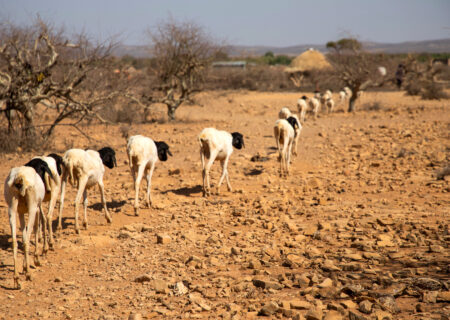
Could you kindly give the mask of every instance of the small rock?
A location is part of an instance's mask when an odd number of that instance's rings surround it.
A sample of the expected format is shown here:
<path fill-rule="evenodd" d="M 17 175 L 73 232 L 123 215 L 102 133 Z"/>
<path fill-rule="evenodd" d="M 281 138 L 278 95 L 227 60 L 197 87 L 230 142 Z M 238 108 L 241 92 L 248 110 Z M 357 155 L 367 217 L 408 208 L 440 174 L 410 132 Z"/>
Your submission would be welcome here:
<path fill-rule="evenodd" d="M 175 296 L 180 296 L 186 294 L 188 291 L 187 287 L 185 286 L 183 282 L 179 281 L 181 282 L 178 282 L 174 285 L 173 290 Z"/>
<path fill-rule="evenodd" d="M 189 297 L 190 302 L 196 304 L 205 311 L 210 311 L 211 309 L 211 308 L 204 300 L 199 293 L 195 292 L 194 293 L 190 293 L 188 297 Z"/>
<path fill-rule="evenodd" d="M 128 320 L 142 320 L 142 315 L 139 313 L 131 313 L 128 318 Z"/>
<path fill-rule="evenodd" d="M 423 291 L 422 301 L 426 303 L 436 303 L 437 298 L 438 294 L 438 291 L 425 291 L 424 293 Z"/>
<path fill-rule="evenodd" d="M 307 309 L 311 308 L 311 304 L 309 302 L 302 300 L 293 300 L 288 303 L 290 303 L 290 307 L 291 309 L 304 310 L 309 310 Z"/>
<path fill-rule="evenodd" d="M 167 293 L 168 291 L 168 285 L 166 281 L 158 279 L 157 279 L 150 281 L 150 287 L 157 293 Z"/>
<path fill-rule="evenodd" d="M 143 283 L 143 282 L 147 282 L 151 280 L 151 277 L 148 275 L 142 275 L 140 276 L 136 278 L 135 278 L 134 282 Z"/>
<path fill-rule="evenodd" d="M 284 287 L 282 285 L 277 282 L 270 281 L 259 279 L 253 279 L 252 282 L 254 286 L 259 287 L 265 289 L 269 289 L 280 290 Z"/>
<path fill-rule="evenodd" d="M 442 286 L 440 282 L 434 279 L 430 278 L 419 278 L 414 281 L 414 285 L 422 289 L 433 291 L 437 291 L 441 289 Z"/>
<path fill-rule="evenodd" d="M 439 302 L 450 302 L 450 291 L 446 291 L 442 292 L 439 292 L 437 296 L 437 299 L 435 299 Z"/>
<path fill-rule="evenodd" d="M 358 312 L 359 311 L 353 310 L 349 310 L 349 320 L 368 320 L 368 318 L 367 318 L 363 315 Z"/>
<path fill-rule="evenodd" d="M 175 169 L 169 169 L 168 172 L 169 175 L 177 175 L 181 174 L 182 170 L 181 172 L 181 169 L 177 168 Z"/>
<path fill-rule="evenodd" d="M 333 285 L 333 281 L 329 278 L 326 278 L 326 279 L 322 281 L 323 282 L 318 285 L 319 288 L 327 288 L 332 286 Z"/>
<path fill-rule="evenodd" d="M 343 318 L 341 314 L 337 311 L 333 310 L 331 310 L 324 316 L 323 320 L 342 320 Z"/>
<path fill-rule="evenodd" d="M 322 320 L 323 313 L 321 309 L 313 307 L 309 309 L 305 316 L 306 320 Z"/>
<path fill-rule="evenodd" d="M 166 244 L 171 242 L 171 237 L 165 234 L 158 234 L 156 235 L 157 239 L 157 243 L 160 244 Z"/>
<path fill-rule="evenodd" d="M 380 310 L 376 310 L 374 313 L 375 319 L 378 320 L 391 320 L 393 319 L 391 314 L 385 311 Z"/>
<path fill-rule="evenodd" d="M 366 300 L 364 300 L 359 303 L 359 311 L 360 311 L 366 314 L 370 314 L 372 311 L 372 305 L 373 305 L 370 301 Z"/>
<path fill-rule="evenodd" d="M 279 308 L 279 306 L 274 302 L 269 302 L 262 307 L 258 314 L 258 315 L 265 316 L 270 316 L 277 312 Z"/>
<path fill-rule="evenodd" d="M 438 245 L 430 245 L 429 248 L 429 252 L 439 253 L 444 251 L 444 248 L 442 246 Z"/>
<path fill-rule="evenodd" d="M 355 309 L 359 306 L 351 300 L 344 300 L 339 303 L 347 309 Z"/>

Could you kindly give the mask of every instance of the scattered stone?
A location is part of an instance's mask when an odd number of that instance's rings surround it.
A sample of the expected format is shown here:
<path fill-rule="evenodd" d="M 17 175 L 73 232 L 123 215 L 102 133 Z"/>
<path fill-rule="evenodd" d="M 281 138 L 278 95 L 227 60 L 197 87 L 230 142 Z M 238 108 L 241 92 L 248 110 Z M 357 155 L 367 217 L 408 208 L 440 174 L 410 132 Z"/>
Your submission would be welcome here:
<path fill-rule="evenodd" d="M 349 310 L 349 320 L 367 320 L 370 318 L 368 318 L 357 311 L 355 310 Z"/>
<path fill-rule="evenodd" d="M 128 318 L 128 320 L 142 320 L 142 315 L 139 313 L 131 313 Z"/>
<path fill-rule="evenodd" d="M 422 297 L 422 301 L 426 303 L 436 303 L 437 298 L 438 294 L 438 291 L 424 291 Z"/>
<path fill-rule="evenodd" d="M 440 253 L 444 251 L 444 248 L 442 246 L 438 245 L 430 245 L 429 248 L 429 252 L 438 253 Z"/>
<path fill-rule="evenodd" d="M 265 289 L 281 290 L 283 287 L 280 283 L 276 282 L 259 279 L 253 279 L 252 282 L 254 286 L 259 287 Z"/>
<path fill-rule="evenodd" d="M 201 296 L 200 293 L 195 292 L 189 294 L 188 297 L 191 303 L 198 305 L 203 311 L 210 311 L 211 309 L 211 308 L 204 300 Z"/>
<path fill-rule="evenodd" d="M 146 275 L 137 276 L 139 277 L 135 278 L 134 282 L 142 283 L 145 282 L 151 281 L 151 277 L 150 276 L 145 274 Z"/>
<path fill-rule="evenodd" d="M 167 244 L 171 242 L 171 237 L 169 235 L 163 234 L 158 234 L 156 235 L 157 239 L 157 243 L 160 244 Z"/>
<path fill-rule="evenodd" d="M 379 298 L 379 302 L 380 304 L 391 312 L 398 312 L 399 310 L 399 308 L 394 297 L 391 295 L 387 295 Z"/>
<path fill-rule="evenodd" d="M 270 316 L 277 312 L 279 308 L 279 306 L 274 302 L 269 302 L 262 307 L 258 314 L 258 315 L 263 316 Z"/>
<path fill-rule="evenodd" d="M 175 283 L 174 288 L 173 286 L 173 291 L 175 296 L 180 296 L 186 294 L 188 292 L 188 288 L 186 287 L 182 281 Z"/>
<path fill-rule="evenodd" d="M 168 293 L 168 285 L 166 281 L 158 279 L 156 279 L 151 281 L 150 282 L 150 288 L 154 290 L 157 293 Z"/>
<path fill-rule="evenodd" d="M 366 300 L 364 300 L 359 303 L 359 311 L 360 311 L 366 314 L 370 314 L 372 311 L 372 305 L 373 305 L 370 301 Z"/>
<path fill-rule="evenodd" d="M 349 309 L 357 309 L 358 305 L 351 300 L 343 300 L 345 301 L 341 301 L 340 303 L 344 308 Z"/>
<path fill-rule="evenodd" d="M 320 288 L 327 288 L 333 286 L 333 281 L 329 278 L 327 278 L 323 280 L 318 286 Z"/>
<path fill-rule="evenodd" d="M 323 270 L 327 272 L 334 271 L 340 271 L 341 269 L 335 265 L 333 261 L 328 259 L 326 259 L 322 265 L 321 267 L 322 269 Z"/>
<path fill-rule="evenodd" d="M 436 280 L 429 278 L 419 278 L 414 281 L 414 285 L 422 289 L 433 291 L 437 291 L 441 289 L 442 286 L 440 282 Z"/>
<path fill-rule="evenodd" d="M 329 310 L 331 311 L 327 312 L 323 319 L 324 320 L 342 320 L 343 318 L 341 314 L 337 311 L 333 310 Z"/>
<path fill-rule="evenodd" d="M 391 320 L 393 319 L 391 314 L 385 311 L 379 310 L 375 310 L 374 313 L 375 319 L 378 320 Z"/>
<path fill-rule="evenodd" d="M 306 320 L 322 320 L 323 313 L 321 309 L 314 307 L 313 307 L 309 309 L 305 316 Z"/>
<path fill-rule="evenodd" d="M 311 308 L 311 304 L 308 301 L 300 300 L 293 300 L 288 303 L 290 303 L 290 307 L 291 309 L 302 310 L 309 310 L 307 309 Z"/>
<path fill-rule="evenodd" d="M 445 291 L 443 292 L 439 292 L 437 296 L 436 301 L 441 302 L 450 302 L 450 291 Z"/>

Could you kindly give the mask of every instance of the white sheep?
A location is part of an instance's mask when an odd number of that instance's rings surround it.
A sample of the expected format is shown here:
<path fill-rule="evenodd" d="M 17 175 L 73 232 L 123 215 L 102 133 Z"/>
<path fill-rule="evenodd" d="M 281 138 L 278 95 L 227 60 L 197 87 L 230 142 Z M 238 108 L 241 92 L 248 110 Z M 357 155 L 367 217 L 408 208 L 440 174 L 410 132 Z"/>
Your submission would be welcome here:
<path fill-rule="evenodd" d="M 214 128 L 204 128 L 198 137 L 198 141 L 200 146 L 200 152 L 202 168 L 203 188 L 203 196 L 210 196 L 210 170 L 213 163 L 216 159 L 221 161 L 222 167 L 222 173 L 217 188 L 217 192 L 219 195 L 220 186 L 222 183 L 224 178 L 226 177 L 227 185 L 229 191 L 232 191 L 232 189 L 229 178 L 227 167 L 229 159 L 233 151 L 233 148 L 240 149 L 245 146 L 243 136 L 241 133 L 237 132 L 230 133 L 226 131 L 218 130 Z"/>
<path fill-rule="evenodd" d="M 287 107 L 283 107 L 280 111 L 278 117 L 280 119 L 287 119 L 291 114 L 291 112 L 289 108 Z"/>
<path fill-rule="evenodd" d="M 315 120 L 317 117 L 318 112 L 320 108 L 320 100 L 315 97 L 311 97 L 308 102 L 311 109 L 314 115 Z"/>
<path fill-rule="evenodd" d="M 295 134 L 292 149 L 293 147 L 293 155 L 297 156 L 298 142 L 299 138 L 302 128 L 302 127 L 298 118 L 298 116 L 292 113 L 291 112 L 288 107 L 283 107 L 279 113 L 279 119 L 286 119 L 290 117 L 291 117 L 295 118 L 298 124 L 294 129 L 294 134 Z"/>
<path fill-rule="evenodd" d="M 54 244 L 53 235 L 52 224 L 54 207 L 55 207 L 58 196 L 60 192 L 62 167 L 62 157 L 53 153 L 46 156 L 41 156 L 32 158 L 35 159 L 39 159 L 45 162 L 49 168 L 53 178 L 50 178 L 47 174 L 45 177 L 44 184 L 46 192 L 44 197 L 43 202 L 49 202 L 48 212 L 46 216 L 47 226 L 45 226 L 49 232 L 49 242 L 50 248 L 53 248 L 53 242 Z M 44 251 L 47 251 L 45 246 L 46 242 L 44 242 Z"/>
<path fill-rule="evenodd" d="M 339 103 L 344 103 L 347 97 L 346 91 L 342 90 L 340 91 L 339 92 Z"/>
<path fill-rule="evenodd" d="M 327 107 L 328 113 L 332 113 L 334 109 L 335 104 L 333 99 L 332 98 L 328 98 L 325 103 L 326 107 Z"/>
<path fill-rule="evenodd" d="M 342 89 L 346 92 L 346 96 L 348 99 L 351 98 L 352 94 L 352 90 L 348 87 L 347 86 Z"/>
<path fill-rule="evenodd" d="M 301 123 L 304 123 L 306 114 L 308 107 L 308 101 L 307 103 L 308 98 L 306 96 L 302 96 L 301 98 L 297 100 L 297 106 L 298 112 L 300 115 L 300 117 Z"/>
<path fill-rule="evenodd" d="M 5 200 L 8 206 L 8 212 L 12 238 L 14 265 L 14 284 L 16 288 L 21 288 L 19 277 L 17 262 L 17 247 L 16 228 L 16 215 L 19 215 L 20 226 L 22 234 L 24 250 L 24 269 L 26 280 L 31 280 L 29 257 L 29 250 L 31 233 L 34 228 L 36 218 L 39 219 L 40 215 L 43 219 L 45 217 L 37 211 L 42 212 L 41 204 L 45 194 L 45 189 L 43 181 L 41 177 L 33 167 L 27 166 L 18 167 L 12 168 L 4 184 L 4 192 Z M 35 263 L 39 264 L 37 251 L 38 241 L 38 233 L 35 229 L 36 234 L 35 251 Z M 28 217 L 27 223 L 25 220 L 25 213 Z M 44 229 L 44 240 L 45 238 L 45 227 Z M 48 167 L 45 169 L 48 174 Z"/>
<path fill-rule="evenodd" d="M 64 204 L 65 186 L 68 180 L 73 186 L 77 186 L 77 194 L 75 200 L 75 227 L 76 233 L 80 233 L 78 219 L 79 203 L 83 194 L 84 216 L 83 226 L 87 229 L 88 225 L 87 216 L 87 207 L 88 203 L 87 196 L 87 190 L 95 185 L 99 186 L 103 206 L 107 222 L 111 223 L 112 219 L 108 211 L 105 198 L 103 179 L 105 170 L 103 164 L 112 169 L 115 165 L 117 167 L 114 150 L 106 146 L 98 151 L 93 150 L 71 149 L 66 152 L 63 157 L 64 168 L 61 180 L 61 194 L 59 218 L 61 217 Z M 60 218 L 58 224 L 58 229 L 61 229 Z"/>
<path fill-rule="evenodd" d="M 278 119 L 275 123 L 274 130 L 274 134 L 278 152 L 279 150 L 280 172 L 281 176 L 290 174 L 289 173 L 290 157 L 295 136 L 295 129 L 299 124 L 297 120 L 293 117 L 289 117 L 288 119 Z"/>
<path fill-rule="evenodd" d="M 167 154 L 172 155 L 167 144 L 162 141 L 154 141 L 147 137 L 140 135 L 129 137 L 127 145 L 127 153 L 130 167 L 135 187 L 135 198 L 134 209 L 136 217 L 139 213 L 139 190 L 141 181 L 145 172 L 145 176 L 147 181 L 147 195 L 146 199 L 148 208 L 152 205 L 152 201 L 150 192 L 151 188 L 151 180 L 155 165 L 158 160 L 165 161 L 168 159 Z"/>

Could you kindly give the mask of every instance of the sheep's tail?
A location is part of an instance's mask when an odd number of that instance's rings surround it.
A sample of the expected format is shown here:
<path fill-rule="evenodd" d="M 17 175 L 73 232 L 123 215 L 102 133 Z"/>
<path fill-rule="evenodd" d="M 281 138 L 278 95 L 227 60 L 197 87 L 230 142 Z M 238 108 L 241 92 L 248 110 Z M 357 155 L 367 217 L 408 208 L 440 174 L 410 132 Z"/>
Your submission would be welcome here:
<path fill-rule="evenodd" d="M 13 187 L 14 186 L 19 192 L 22 197 L 25 197 L 26 193 L 26 189 L 27 190 L 29 186 L 28 187 L 27 179 L 19 173 L 14 179 L 10 181 L 9 186 L 9 187 Z"/>
<path fill-rule="evenodd" d="M 200 147 L 200 151 L 202 155 L 206 156 L 206 158 L 209 158 L 210 156 L 210 150 L 208 140 L 206 135 L 202 134 L 200 134 L 200 136 L 198 138 L 199 145 Z"/>

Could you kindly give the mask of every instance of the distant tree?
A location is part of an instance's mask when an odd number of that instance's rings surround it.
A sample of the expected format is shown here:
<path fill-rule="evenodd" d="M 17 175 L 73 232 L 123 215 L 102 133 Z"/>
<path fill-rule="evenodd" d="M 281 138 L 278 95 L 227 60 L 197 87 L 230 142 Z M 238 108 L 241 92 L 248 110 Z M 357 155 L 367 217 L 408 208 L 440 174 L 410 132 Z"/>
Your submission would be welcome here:
<path fill-rule="evenodd" d="M 55 127 L 60 124 L 64 119 L 71 118 L 76 120 L 64 125 L 73 125 L 76 129 L 81 120 L 96 118 L 105 123 L 97 112 L 97 107 L 106 104 L 116 97 L 118 93 L 107 79 L 108 71 L 112 74 L 110 66 L 109 53 L 113 44 L 104 45 L 92 45 L 83 34 L 71 39 L 65 37 L 62 30 L 57 32 L 38 17 L 33 25 L 24 27 L 4 22 L 0 23 L 0 101 L 4 101 L 4 106 L 0 111 L 7 119 L 9 132 L 18 129 L 25 137 L 32 138 L 38 134 L 47 137 L 51 136 Z M 36 106 L 40 103 L 57 111 L 52 123 L 46 125 L 38 124 L 43 130 L 37 131 L 36 118 Z"/>
<path fill-rule="evenodd" d="M 145 92 L 139 95 L 129 93 L 127 96 L 144 108 L 148 110 L 153 103 L 161 103 L 167 105 L 167 114 L 170 121 L 175 120 L 175 111 L 185 102 L 191 100 L 193 94 L 202 90 L 201 85 L 203 81 L 205 69 L 214 58 L 219 49 L 205 32 L 203 28 L 192 22 L 178 22 L 170 20 L 157 26 L 156 30 L 147 31 L 151 41 L 150 49 L 153 56 L 153 67 L 149 69 L 150 75 L 154 80 L 151 87 Z"/>
<path fill-rule="evenodd" d="M 394 78 L 391 71 L 388 75 L 382 75 L 379 71 L 378 67 L 386 62 L 384 56 L 375 54 L 368 53 L 363 51 L 361 43 L 354 39 L 345 38 L 335 42 L 329 42 L 325 45 L 333 51 L 329 55 L 329 59 L 334 69 L 335 76 L 351 89 L 352 95 L 349 100 L 348 112 L 355 112 L 355 105 L 359 95 L 359 92 L 368 88 L 382 86 L 387 82 L 393 81 Z"/>

